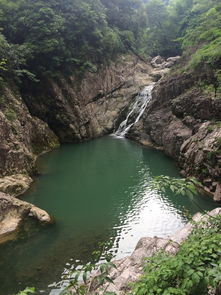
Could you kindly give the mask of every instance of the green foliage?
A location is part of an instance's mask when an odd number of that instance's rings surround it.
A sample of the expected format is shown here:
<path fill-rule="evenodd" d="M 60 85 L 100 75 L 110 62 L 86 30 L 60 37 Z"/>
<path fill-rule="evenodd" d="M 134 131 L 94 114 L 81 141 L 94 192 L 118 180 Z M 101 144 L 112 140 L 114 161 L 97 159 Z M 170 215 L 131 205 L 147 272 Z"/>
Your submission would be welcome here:
<path fill-rule="evenodd" d="M 144 275 L 133 285 L 133 294 L 140 295 L 204 295 L 208 294 L 208 286 L 216 287 L 220 284 L 221 268 L 221 251 L 220 247 L 221 239 L 221 216 L 212 217 L 196 226 L 193 232 L 187 240 L 182 243 L 178 252 L 175 256 L 169 255 L 162 251 L 147 260 L 144 269 Z"/>
<path fill-rule="evenodd" d="M 205 1 L 200 0 L 196 0 L 192 2 L 190 10 L 189 18 L 185 29 L 180 39 L 182 46 L 186 56 L 190 56 L 190 60 L 187 68 L 197 73 L 207 85 L 212 85 L 216 96 L 218 91 L 220 91 L 221 81 L 220 67 L 221 65 L 221 32 L 220 28 L 221 24 L 221 6 L 220 1 L 214 0 Z"/>
<path fill-rule="evenodd" d="M 221 138 L 217 138 L 216 141 L 215 146 L 216 144 L 217 149 L 221 151 Z"/>
<path fill-rule="evenodd" d="M 27 287 L 25 290 L 21 291 L 15 295 L 27 295 L 35 293 L 35 288 L 33 288 Z"/>
<path fill-rule="evenodd" d="M 143 22 L 141 17 L 142 8 L 143 3 L 138 0 L 124 0 L 109 2 L 111 1 L 89 0 L 50 0 L 46 1 L 40 0 L 0 0 L 0 26 L 2 33 L 0 36 L 0 75 L 7 77 L 5 71 L 12 76 L 16 75 L 19 77 L 25 76 L 32 79 L 38 78 L 44 75 L 56 76 L 60 72 L 70 74 L 87 70 L 96 71 L 97 66 L 114 58 L 118 55 L 129 50 L 142 39 Z M 127 39 L 127 44 L 124 44 L 124 39 L 125 31 L 129 31 L 134 37 Z M 114 15 L 116 11 L 120 11 L 118 15 Z"/>
<path fill-rule="evenodd" d="M 93 257 L 92 262 L 88 263 L 89 264 L 84 265 L 79 269 L 69 273 L 67 276 L 67 278 L 70 282 L 66 288 L 62 291 L 60 295 L 81 295 L 90 294 L 92 286 L 101 287 L 106 282 L 113 283 L 112 279 L 109 276 L 109 272 L 111 268 L 116 268 L 115 264 L 112 263 L 111 260 L 113 256 L 112 254 L 107 252 L 108 248 L 110 247 L 111 243 L 100 243 L 100 250 L 94 251 L 91 256 Z M 102 255 L 105 261 L 99 265 L 98 263 Z M 91 280 L 91 274 L 98 274 L 94 276 Z M 103 293 L 106 294 L 108 293 Z"/>
<path fill-rule="evenodd" d="M 186 195 L 190 197 L 194 195 L 198 194 L 197 187 L 201 184 L 194 178 L 176 178 L 160 175 L 162 176 L 156 176 L 152 181 L 150 184 L 152 188 L 164 192 L 168 189 L 175 193 L 177 195 L 185 196 Z"/>
<path fill-rule="evenodd" d="M 30 55 L 30 51 L 26 45 L 10 44 L 6 41 L 5 37 L 0 33 L 0 78 L 3 79 L 3 77 L 12 77 L 17 79 L 17 80 L 22 76 L 27 76 L 33 80 L 35 79 L 35 78 L 34 74 L 33 74 L 26 69 L 22 68 L 26 65 L 26 58 Z"/>
<path fill-rule="evenodd" d="M 216 157 L 217 151 L 209 151 L 206 156 L 208 164 L 212 167 L 213 167 L 215 166 L 217 162 L 217 158 Z"/>
<path fill-rule="evenodd" d="M 211 132 L 218 128 L 221 128 L 221 121 L 212 121 L 210 125 L 208 126 L 208 130 Z"/>
<path fill-rule="evenodd" d="M 154 56 L 159 54 L 165 56 L 170 56 L 175 55 L 179 53 L 179 47 L 175 40 L 177 37 L 177 27 L 171 18 L 168 12 L 169 9 L 162 0 L 150 0 L 147 4 L 146 8 L 147 12 L 148 25 L 147 36 L 147 51 L 150 55 Z"/>

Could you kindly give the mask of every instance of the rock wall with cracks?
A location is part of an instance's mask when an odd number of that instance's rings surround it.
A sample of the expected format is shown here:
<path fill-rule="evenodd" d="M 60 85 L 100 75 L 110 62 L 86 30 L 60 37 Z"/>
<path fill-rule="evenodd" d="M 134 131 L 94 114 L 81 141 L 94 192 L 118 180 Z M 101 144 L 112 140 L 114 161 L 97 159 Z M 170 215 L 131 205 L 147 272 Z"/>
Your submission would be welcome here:
<path fill-rule="evenodd" d="M 221 103 L 221 98 L 214 98 L 210 95 L 206 94 L 196 86 L 196 78 L 190 74 L 185 73 L 177 75 L 169 75 L 161 79 L 156 85 L 152 94 L 152 100 L 145 112 L 142 120 L 134 125 L 127 137 L 146 145 L 151 145 L 162 150 L 177 161 L 181 169 L 181 173 L 186 176 L 194 176 L 201 180 L 204 186 L 205 191 L 217 201 L 221 201 Z"/>
<path fill-rule="evenodd" d="M 122 56 L 116 62 L 102 66 L 98 72 L 94 73 L 87 72 L 82 80 L 76 77 L 62 77 L 55 79 L 43 79 L 38 83 L 25 82 L 20 89 L 13 84 L 5 84 L 1 86 L 0 105 L 0 193 L 7 194 L 7 197 L 14 198 L 25 192 L 29 187 L 32 181 L 32 177 L 36 172 L 36 160 L 39 155 L 58 147 L 61 142 L 77 142 L 101 136 L 112 132 L 126 112 L 131 102 L 138 92 L 153 80 L 155 72 L 151 65 L 139 60 L 133 56 Z M 41 221 L 39 215 L 21 214 L 23 204 L 18 205 L 16 198 L 15 200 L 7 203 L 7 214 L 3 215 L 0 224 L 0 235 L 4 232 L 4 241 L 7 241 L 7 231 L 4 227 L 10 218 L 19 221 L 13 229 L 17 231 L 21 217 L 35 218 Z M 0 200 L 0 207 L 5 201 L 5 195 Z M 19 210 L 14 210 L 14 202 Z M 51 217 L 46 220 L 51 223 Z M 9 236 L 13 236 L 9 230 Z"/>
<path fill-rule="evenodd" d="M 149 84 L 152 78 L 151 75 L 153 68 L 148 64 L 139 60 L 133 56 L 124 56 L 109 65 L 104 65 L 98 72 L 94 73 L 89 72 L 85 74 L 84 78 L 80 80 L 76 76 L 66 77 L 61 77 L 55 80 L 47 79 L 39 83 L 25 85 L 25 90 L 23 93 L 23 98 L 31 114 L 45 121 L 59 138 L 60 142 L 77 142 L 80 140 L 91 139 L 112 132 L 117 124 L 121 116 L 126 110 L 131 101 L 134 97 L 144 86 Z"/>

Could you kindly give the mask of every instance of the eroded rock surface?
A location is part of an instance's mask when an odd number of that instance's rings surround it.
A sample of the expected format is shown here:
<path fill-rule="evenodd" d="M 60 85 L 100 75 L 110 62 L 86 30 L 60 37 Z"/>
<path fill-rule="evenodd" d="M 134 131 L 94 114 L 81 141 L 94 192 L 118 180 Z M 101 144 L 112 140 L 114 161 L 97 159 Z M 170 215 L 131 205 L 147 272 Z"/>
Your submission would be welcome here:
<path fill-rule="evenodd" d="M 59 142 L 57 137 L 47 124 L 38 118 L 31 115 L 15 85 L 1 86 L 0 107 L 0 243 L 15 238 L 20 225 L 24 219 L 31 216 L 41 222 L 50 222 L 51 218 L 45 211 L 13 197 L 23 194 L 29 187 L 32 182 L 32 178 L 28 175 L 35 173 L 35 164 L 37 156 L 58 146 Z"/>
<path fill-rule="evenodd" d="M 12 196 L 18 196 L 22 194 L 28 189 L 32 182 L 33 181 L 31 177 L 27 175 L 23 174 L 14 174 L 16 175 L 6 176 L 0 179 L 0 192 L 7 193 L 5 194 L 9 194 Z"/>
<path fill-rule="evenodd" d="M 154 57 L 151 61 L 151 65 L 155 68 L 161 69 L 168 68 L 172 67 L 181 57 L 180 56 L 170 57 L 166 59 L 164 59 L 164 58 L 160 56 L 158 56 Z"/>
<path fill-rule="evenodd" d="M 80 82 L 75 76 L 67 78 L 61 78 L 57 80 L 42 81 L 42 83 L 37 85 L 26 85 L 26 91 L 22 95 L 32 114 L 47 122 L 50 127 L 56 134 L 62 142 L 70 142 L 93 138 L 112 132 L 121 120 L 121 116 L 124 116 L 130 103 L 139 91 L 151 82 L 153 78 L 151 74 L 154 70 L 149 64 L 139 60 L 133 56 L 124 56 L 117 61 L 109 65 L 104 66 L 95 73 L 88 72 Z"/>
<path fill-rule="evenodd" d="M 200 179 L 205 185 L 205 190 L 217 200 L 221 199 L 219 187 L 221 184 L 221 124 L 219 123 L 221 119 L 221 99 L 215 99 L 205 94 L 195 86 L 195 81 L 191 74 L 183 74 L 178 76 L 167 76 L 159 81 L 153 91 L 152 95 L 152 99 L 149 106 L 146 110 L 141 121 L 132 127 L 127 137 L 135 140 L 147 145 L 152 145 L 163 150 L 170 156 L 177 160 L 185 176 L 194 176 Z"/>
<path fill-rule="evenodd" d="M 31 116 L 19 93 L 12 88 L 6 87 L 1 89 L 0 106 L 0 177 L 16 174 L 27 174 L 32 173 L 37 155 L 51 149 L 58 144 L 58 140 L 55 134 L 51 131 L 46 123 L 35 117 Z"/>
<path fill-rule="evenodd" d="M 47 79 L 35 84 L 29 81 L 21 87 L 20 91 L 13 85 L 3 86 L 1 90 L 0 105 L 0 192 L 6 193 L 12 196 L 17 196 L 25 192 L 29 186 L 32 180 L 29 176 L 35 173 L 35 164 L 37 156 L 58 146 L 59 142 L 71 142 L 84 140 L 94 138 L 109 133 L 118 125 L 121 120 L 121 116 L 125 115 L 131 102 L 139 91 L 151 82 L 153 78 L 151 74 L 154 70 L 151 65 L 139 60 L 133 56 L 123 56 L 117 61 L 109 65 L 105 65 L 95 73 L 89 72 L 80 80 L 74 76 L 67 78 L 61 77 L 58 79 Z M 44 217 L 32 207 L 29 214 L 41 220 Z M 16 229 L 20 219 L 26 214 L 22 214 L 15 219 L 14 226 Z M 8 211 L 14 212 L 14 206 L 8 206 Z M 4 228 L 2 220 L 0 228 Z M 8 219 L 7 215 L 4 222 Z"/>
<path fill-rule="evenodd" d="M 0 192 L 0 243 L 2 243 L 10 240 L 16 238 L 17 234 L 21 224 L 26 218 L 33 218 L 44 224 L 52 222 L 51 218 L 47 212 L 29 203 L 22 201 L 11 196 Z"/>

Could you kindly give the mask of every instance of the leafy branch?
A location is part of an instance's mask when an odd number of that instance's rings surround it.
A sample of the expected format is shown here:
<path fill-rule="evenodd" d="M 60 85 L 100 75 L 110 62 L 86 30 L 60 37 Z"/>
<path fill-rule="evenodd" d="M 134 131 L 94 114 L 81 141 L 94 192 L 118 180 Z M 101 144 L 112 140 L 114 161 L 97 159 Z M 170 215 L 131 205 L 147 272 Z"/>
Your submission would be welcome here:
<path fill-rule="evenodd" d="M 165 192 L 169 189 L 170 190 L 177 195 L 187 196 L 192 197 L 198 194 L 198 190 L 197 189 L 201 184 L 194 178 L 177 178 L 161 175 L 160 176 L 156 176 L 150 183 L 150 187 L 159 191 Z"/>

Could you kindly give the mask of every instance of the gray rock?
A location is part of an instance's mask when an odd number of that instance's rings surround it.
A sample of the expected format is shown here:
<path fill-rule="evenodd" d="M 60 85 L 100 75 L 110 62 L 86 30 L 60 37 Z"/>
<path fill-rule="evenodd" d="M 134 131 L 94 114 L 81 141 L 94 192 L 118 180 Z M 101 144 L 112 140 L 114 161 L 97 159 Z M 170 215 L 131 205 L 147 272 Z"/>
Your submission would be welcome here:
<path fill-rule="evenodd" d="M 194 87 L 195 79 L 189 74 L 184 74 L 177 76 L 166 76 L 157 83 L 152 94 L 152 99 L 148 107 L 144 113 L 142 120 L 131 129 L 127 137 L 140 143 L 153 146 L 164 150 L 167 154 L 176 159 L 185 176 L 194 176 L 203 182 L 208 178 L 212 179 L 210 183 L 206 183 L 205 192 L 209 195 L 213 197 L 216 185 L 211 183 L 220 183 L 221 175 L 221 151 L 219 147 L 219 143 L 221 136 L 221 129 L 220 125 L 212 120 L 221 121 L 221 104 L 219 99 L 214 99 Z M 219 189 L 215 198 L 219 198 Z"/>
<path fill-rule="evenodd" d="M 46 123 L 36 117 L 32 117 L 17 90 L 4 86 L 1 91 L 0 106 L 0 177 L 16 174 L 28 174 L 33 172 L 37 155 L 50 150 L 58 145 L 58 140 L 54 133 L 51 131 Z"/>
<path fill-rule="evenodd" d="M 170 57 L 165 60 L 165 59 L 160 56 L 158 56 L 154 57 L 151 61 L 151 65 L 155 68 L 158 68 L 163 69 L 172 67 L 181 57 L 180 56 Z"/>

